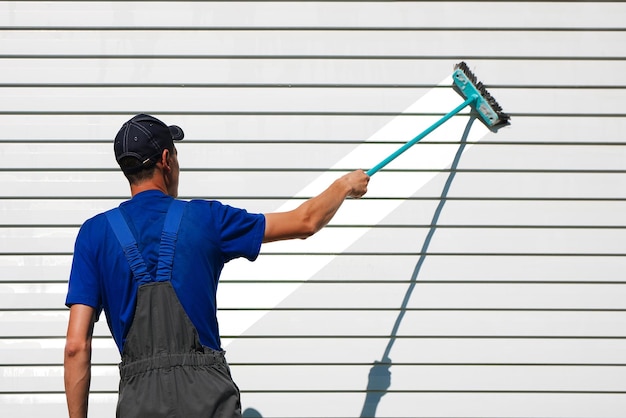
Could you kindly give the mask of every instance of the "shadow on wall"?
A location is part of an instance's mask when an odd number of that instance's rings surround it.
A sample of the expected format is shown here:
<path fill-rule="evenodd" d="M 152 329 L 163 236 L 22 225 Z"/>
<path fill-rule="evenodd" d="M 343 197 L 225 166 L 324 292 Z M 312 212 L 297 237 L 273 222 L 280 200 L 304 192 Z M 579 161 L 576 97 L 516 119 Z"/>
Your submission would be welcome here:
<path fill-rule="evenodd" d="M 468 136 L 476 117 L 470 117 L 461 139 L 459 148 L 452 163 L 450 173 L 442 191 L 440 201 L 436 209 L 431 222 L 429 231 L 426 237 L 421 250 L 421 255 L 415 267 L 411 277 L 410 284 L 407 290 L 385 351 L 380 361 L 375 361 L 369 373 L 365 401 L 361 413 L 360 418 L 372 418 L 376 416 L 376 411 L 381 399 L 387 392 L 391 384 L 391 374 L 390 369 L 392 362 L 389 356 L 392 347 L 396 339 L 398 330 L 406 311 L 407 305 L 415 286 L 428 249 L 437 227 L 438 220 L 445 204 L 450 187 L 455 176 L 457 167 L 464 149 L 466 145 Z"/>
<path fill-rule="evenodd" d="M 391 373 L 390 369 L 393 364 L 389 356 L 392 347 L 395 342 L 400 325 L 405 314 L 407 306 L 418 279 L 420 271 L 425 259 L 431 241 L 437 228 L 437 224 L 447 199 L 448 193 L 454 179 L 459 162 L 467 142 L 471 127 L 475 121 L 475 117 L 470 117 L 465 129 L 451 167 L 450 173 L 442 191 L 439 203 L 432 218 L 429 231 L 422 246 L 421 255 L 415 267 L 410 280 L 410 284 L 405 294 L 399 313 L 392 330 L 390 339 L 381 360 L 375 361 L 368 375 L 368 381 L 366 391 L 366 396 L 360 418 L 375 418 L 377 408 L 382 398 L 387 392 L 391 384 Z M 247 408 L 243 413 L 242 418 L 263 418 L 259 412 L 252 408 Z"/>

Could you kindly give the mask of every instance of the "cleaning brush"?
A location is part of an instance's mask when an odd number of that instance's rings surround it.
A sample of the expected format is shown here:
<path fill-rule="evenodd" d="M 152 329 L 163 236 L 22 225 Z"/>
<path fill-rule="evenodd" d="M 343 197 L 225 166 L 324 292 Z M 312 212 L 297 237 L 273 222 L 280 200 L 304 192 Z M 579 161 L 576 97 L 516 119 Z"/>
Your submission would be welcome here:
<path fill-rule="evenodd" d="M 510 116 L 502 111 L 501 107 L 484 86 L 470 70 L 465 61 L 455 65 L 452 77 L 453 81 L 453 89 L 466 100 L 458 106 L 421 133 L 405 144 L 374 167 L 366 172 L 370 176 L 377 172 L 396 158 L 408 149 L 469 105 L 475 111 L 475 115 L 491 130 L 495 132 L 500 128 L 510 124 Z"/>
<path fill-rule="evenodd" d="M 502 111 L 501 107 L 484 86 L 470 70 L 465 61 L 455 65 L 455 70 L 453 74 L 454 90 L 468 100 L 472 100 L 471 105 L 478 113 L 479 118 L 488 128 L 492 129 L 509 124 L 510 116 Z"/>

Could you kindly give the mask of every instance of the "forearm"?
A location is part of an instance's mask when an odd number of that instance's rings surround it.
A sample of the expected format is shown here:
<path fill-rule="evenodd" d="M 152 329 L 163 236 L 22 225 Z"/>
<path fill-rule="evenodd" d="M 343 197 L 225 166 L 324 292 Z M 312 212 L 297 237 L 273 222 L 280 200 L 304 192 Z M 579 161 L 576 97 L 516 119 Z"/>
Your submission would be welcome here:
<path fill-rule="evenodd" d="M 91 346 L 95 316 L 95 308 L 85 305 L 76 304 L 71 306 L 64 356 L 64 379 L 68 409 L 70 418 L 87 418 L 88 399 L 91 375 L 91 356 L 92 350 Z"/>
<path fill-rule="evenodd" d="M 310 235 L 316 233 L 329 223 L 352 190 L 349 184 L 348 184 L 343 177 L 336 180 L 322 193 L 306 201 L 297 209 L 302 217 L 309 226 Z"/>
<path fill-rule="evenodd" d="M 91 376 L 91 348 L 87 346 L 78 350 L 66 349 L 64 364 L 65 373 L 64 376 L 66 396 L 69 414 L 69 418 L 83 418 L 87 417 L 89 391 Z"/>
<path fill-rule="evenodd" d="M 266 225 L 264 242 L 298 238 L 306 238 L 316 233 L 329 223 L 347 197 L 362 197 L 366 192 L 369 178 L 363 170 L 358 170 L 341 177 L 333 182 L 325 191 L 303 203 L 294 210 L 287 212 L 266 214 Z"/>

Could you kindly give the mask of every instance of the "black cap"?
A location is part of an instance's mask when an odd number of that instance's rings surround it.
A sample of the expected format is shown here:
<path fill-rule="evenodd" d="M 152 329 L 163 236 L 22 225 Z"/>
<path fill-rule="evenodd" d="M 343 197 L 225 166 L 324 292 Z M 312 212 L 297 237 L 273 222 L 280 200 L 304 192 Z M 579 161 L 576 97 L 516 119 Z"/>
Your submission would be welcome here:
<path fill-rule="evenodd" d="M 179 126 L 173 125 L 169 126 L 158 119 L 152 116 L 145 114 L 138 114 L 124 124 L 121 128 L 116 136 L 114 144 L 115 157 L 118 163 L 125 157 L 134 157 L 137 161 L 136 165 L 122 167 L 123 172 L 131 174 L 153 165 L 159 160 L 164 149 L 173 149 L 173 141 L 183 140 L 184 132 Z"/>

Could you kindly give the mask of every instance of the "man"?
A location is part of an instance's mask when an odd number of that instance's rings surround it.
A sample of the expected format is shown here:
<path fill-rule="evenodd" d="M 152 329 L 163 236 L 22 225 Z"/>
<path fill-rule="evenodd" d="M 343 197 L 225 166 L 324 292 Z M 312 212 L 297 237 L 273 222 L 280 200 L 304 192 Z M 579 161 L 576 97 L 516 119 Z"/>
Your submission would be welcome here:
<path fill-rule="evenodd" d="M 70 418 L 87 416 L 91 361 L 91 342 L 94 323 L 104 309 L 110 330 L 121 354 L 118 417 L 241 417 L 239 390 L 233 381 L 221 347 L 216 316 L 216 289 L 224 263 L 243 256 L 252 261 L 258 256 L 262 242 L 309 237 L 327 224 L 347 197 L 359 198 L 366 193 L 369 176 L 359 169 L 339 178 L 322 193 L 289 212 L 262 214 L 253 214 L 212 201 L 196 200 L 185 202 L 177 199 L 180 170 L 174 141 L 182 140 L 184 135 L 180 127 L 167 125 L 152 116 L 140 114 L 125 123 L 116 136 L 114 146 L 116 159 L 129 182 L 132 198 L 116 208 L 87 220 L 80 229 L 76 242 L 66 302 L 70 309 L 64 360 L 66 396 Z"/>

